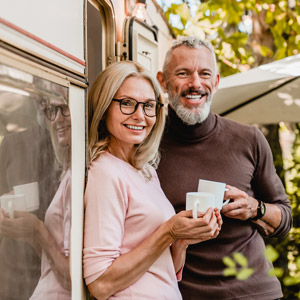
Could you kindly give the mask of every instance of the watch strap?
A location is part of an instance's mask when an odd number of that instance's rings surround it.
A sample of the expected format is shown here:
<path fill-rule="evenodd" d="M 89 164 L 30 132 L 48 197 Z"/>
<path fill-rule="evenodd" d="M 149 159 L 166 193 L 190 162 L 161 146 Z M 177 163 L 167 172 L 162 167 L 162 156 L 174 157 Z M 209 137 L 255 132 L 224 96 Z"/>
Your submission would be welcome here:
<path fill-rule="evenodd" d="M 266 209 L 265 208 L 265 203 L 263 201 L 255 199 L 258 201 L 257 214 L 254 218 L 250 219 L 253 220 L 257 220 L 262 218 L 265 214 Z"/>

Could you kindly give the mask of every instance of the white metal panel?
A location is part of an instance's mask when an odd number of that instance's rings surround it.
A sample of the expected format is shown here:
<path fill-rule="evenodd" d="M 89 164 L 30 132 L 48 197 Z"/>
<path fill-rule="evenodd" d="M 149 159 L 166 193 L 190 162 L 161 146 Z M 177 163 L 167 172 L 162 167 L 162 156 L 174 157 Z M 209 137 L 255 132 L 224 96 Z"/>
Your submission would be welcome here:
<path fill-rule="evenodd" d="M 71 67 L 82 73 L 82 61 L 84 64 L 84 10 L 83 0 L 53 0 L 49 1 L 43 0 L 25 0 L 21 1 L 17 0 L 0 0 L 0 18 L 17 27 L 12 29 L 11 26 L 2 25 L 0 30 L 1 38 L 4 38 L 13 44 L 19 46 L 25 50 L 30 50 L 46 57 L 64 64 L 71 64 Z M 61 53 L 56 53 L 55 47 Z M 20 28 L 22 33 L 17 33 Z M 37 38 L 33 41 L 32 36 Z M 74 59 L 78 60 L 76 63 Z"/>
<path fill-rule="evenodd" d="M 83 234 L 83 226 L 84 204 L 83 202 L 85 173 L 85 90 L 74 85 L 70 85 L 69 94 L 69 103 L 72 125 L 72 164 L 71 168 L 72 172 L 72 216 L 71 239 L 71 262 L 72 294 L 72 299 L 75 300 L 84 299 L 85 290 L 82 278 L 82 256 Z"/>

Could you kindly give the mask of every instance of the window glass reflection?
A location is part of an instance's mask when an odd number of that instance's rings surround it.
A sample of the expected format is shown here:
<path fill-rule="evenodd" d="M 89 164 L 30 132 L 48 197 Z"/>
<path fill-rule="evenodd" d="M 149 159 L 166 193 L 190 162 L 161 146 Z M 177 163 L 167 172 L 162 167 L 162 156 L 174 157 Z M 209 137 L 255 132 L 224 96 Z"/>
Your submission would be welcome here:
<path fill-rule="evenodd" d="M 71 286 L 69 264 L 69 246 L 71 222 L 71 119 L 68 104 L 68 89 L 55 83 L 0 64 L 0 205 L 0 300 L 21 299 L 71 299 Z"/>

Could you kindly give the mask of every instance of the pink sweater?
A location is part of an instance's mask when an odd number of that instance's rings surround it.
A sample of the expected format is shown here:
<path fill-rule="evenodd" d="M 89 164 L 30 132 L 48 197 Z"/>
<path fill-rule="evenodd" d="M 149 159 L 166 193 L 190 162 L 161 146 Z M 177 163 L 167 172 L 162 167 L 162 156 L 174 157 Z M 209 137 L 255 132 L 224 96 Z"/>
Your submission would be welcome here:
<path fill-rule="evenodd" d="M 147 182 L 143 175 L 129 164 L 106 152 L 92 162 L 89 170 L 85 198 L 85 230 L 83 255 L 84 271 L 84 277 L 88 285 L 104 273 L 117 257 L 132 250 L 157 229 L 160 225 L 174 214 L 174 209 L 162 191 L 154 169 L 152 169 L 153 179 Z M 110 297 L 110 299 L 165 299 L 171 300 L 182 299 L 177 284 L 177 280 L 171 255 L 168 247 L 143 276 L 134 284 Z"/>
<path fill-rule="evenodd" d="M 46 226 L 56 242 L 58 247 L 63 254 L 68 258 L 70 249 L 69 244 L 70 240 L 71 218 L 71 173 L 70 168 L 66 173 L 45 215 L 45 226 Z M 30 300 L 48 299 L 55 300 L 71 300 L 71 291 L 66 290 L 58 281 L 46 255 L 44 251 L 42 252 L 41 269 L 41 276 L 37 286 Z"/>

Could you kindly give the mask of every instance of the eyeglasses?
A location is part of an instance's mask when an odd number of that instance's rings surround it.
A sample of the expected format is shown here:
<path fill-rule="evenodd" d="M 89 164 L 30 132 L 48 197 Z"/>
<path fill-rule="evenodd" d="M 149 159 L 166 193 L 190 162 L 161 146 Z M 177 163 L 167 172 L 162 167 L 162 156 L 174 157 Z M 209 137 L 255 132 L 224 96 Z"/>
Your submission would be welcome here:
<path fill-rule="evenodd" d="M 126 115 L 130 115 L 136 112 L 138 105 L 142 105 L 145 115 L 149 117 L 153 117 L 157 115 L 159 113 L 160 109 L 164 104 L 156 100 L 149 100 L 145 102 L 139 102 L 135 99 L 131 98 L 127 98 L 117 99 L 113 98 L 112 100 L 120 103 L 120 109 L 122 113 Z"/>
<path fill-rule="evenodd" d="M 70 116 L 70 112 L 69 107 L 68 105 L 48 105 L 44 110 L 46 116 L 50 121 L 54 121 L 56 118 L 58 111 L 59 109 L 61 113 L 64 117 L 68 117 Z"/>

